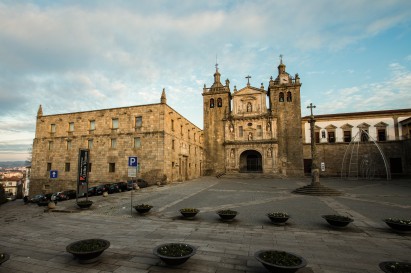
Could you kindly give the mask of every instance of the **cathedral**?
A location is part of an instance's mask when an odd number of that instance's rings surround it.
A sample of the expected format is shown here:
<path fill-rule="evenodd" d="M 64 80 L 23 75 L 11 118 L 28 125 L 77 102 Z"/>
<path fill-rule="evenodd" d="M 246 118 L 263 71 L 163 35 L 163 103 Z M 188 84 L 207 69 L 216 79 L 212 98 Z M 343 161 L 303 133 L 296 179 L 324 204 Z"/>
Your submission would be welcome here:
<path fill-rule="evenodd" d="M 213 84 L 208 89 L 205 85 L 203 89 L 204 135 L 204 175 L 217 175 L 225 173 L 252 172 L 286 176 L 295 176 L 303 175 L 303 149 L 301 123 L 300 79 L 297 73 L 293 78 L 286 70 L 286 65 L 281 61 L 278 67 L 278 74 L 276 78 L 271 77 L 266 90 L 263 83 L 258 87 L 251 86 L 249 80 L 251 76 L 247 76 L 247 85 L 240 89 L 235 86 L 231 93 L 228 79 L 222 85 L 217 64 Z"/>

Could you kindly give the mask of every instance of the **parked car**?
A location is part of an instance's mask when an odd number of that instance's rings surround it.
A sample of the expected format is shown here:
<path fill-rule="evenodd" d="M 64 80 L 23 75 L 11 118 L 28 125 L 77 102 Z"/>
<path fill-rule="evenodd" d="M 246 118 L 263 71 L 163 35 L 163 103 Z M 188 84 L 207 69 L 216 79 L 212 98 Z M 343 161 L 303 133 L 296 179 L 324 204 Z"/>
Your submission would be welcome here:
<path fill-rule="evenodd" d="M 111 184 L 105 184 L 97 186 L 96 191 L 96 195 L 100 195 L 104 193 L 102 192 L 108 192 L 109 186 Z"/>
<path fill-rule="evenodd" d="M 39 203 L 37 202 L 41 201 L 45 200 L 45 198 L 44 194 L 39 194 L 32 196 L 29 200 L 30 203 Z"/>
<path fill-rule="evenodd" d="M 148 187 L 148 182 L 143 179 L 137 179 L 137 183 L 138 187 L 143 188 Z"/>
<path fill-rule="evenodd" d="M 125 191 L 131 190 L 131 187 L 129 190 L 127 182 L 117 182 L 116 184 L 118 185 L 120 192 Z"/>
<path fill-rule="evenodd" d="M 77 191 L 75 190 L 67 190 L 63 192 L 66 196 L 68 201 L 70 199 L 75 199 L 77 194 Z"/>
<path fill-rule="evenodd" d="M 97 186 L 93 186 L 93 187 L 88 188 L 88 196 L 92 196 L 96 195 L 96 190 Z"/>
<path fill-rule="evenodd" d="M 111 195 L 112 193 L 116 193 L 120 192 L 119 185 L 118 187 L 117 183 L 113 183 L 109 185 L 108 190 L 108 191 Z"/>
<path fill-rule="evenodd" d="M 68 200 L 68 199 L 64 192 L 57 192 L 56 194 L 55 192 L 56 201 L 63 201 Z"/>
<path fill-rule="evenodd" d="M 127 188 L 128 190 L 132 190 L 137 188 L 137 183 L 131 180 L 127 181 Z"/>

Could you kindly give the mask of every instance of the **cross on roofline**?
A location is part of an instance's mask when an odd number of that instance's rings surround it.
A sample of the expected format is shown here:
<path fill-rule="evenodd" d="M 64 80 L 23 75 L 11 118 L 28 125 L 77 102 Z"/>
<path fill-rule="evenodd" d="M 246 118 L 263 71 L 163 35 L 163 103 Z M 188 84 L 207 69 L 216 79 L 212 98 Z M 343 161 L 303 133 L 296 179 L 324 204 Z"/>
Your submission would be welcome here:
<path fill-rule="evenodd" d="M 247 85 L 248 84 L 249 85 L 250 84 L 249 81 L 249 79 L 252 77 L 249 75 L 245 77 L 248 81 Z"/>

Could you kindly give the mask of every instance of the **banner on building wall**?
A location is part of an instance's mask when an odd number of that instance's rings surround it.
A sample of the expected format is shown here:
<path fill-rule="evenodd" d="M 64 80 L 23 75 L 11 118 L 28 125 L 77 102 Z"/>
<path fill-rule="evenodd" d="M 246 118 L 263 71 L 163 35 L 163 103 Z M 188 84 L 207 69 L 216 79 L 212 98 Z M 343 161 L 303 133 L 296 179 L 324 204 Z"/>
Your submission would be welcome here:
<path fill-rule="evenodd" d="M 87 194 L 88 188 L 88 177 L 89 157 L 89 150 L 87 149 L 80 149 L 79 152 L 78 170 L 77 189 L 77 196 L 82 196 L 86 194 Z"/>

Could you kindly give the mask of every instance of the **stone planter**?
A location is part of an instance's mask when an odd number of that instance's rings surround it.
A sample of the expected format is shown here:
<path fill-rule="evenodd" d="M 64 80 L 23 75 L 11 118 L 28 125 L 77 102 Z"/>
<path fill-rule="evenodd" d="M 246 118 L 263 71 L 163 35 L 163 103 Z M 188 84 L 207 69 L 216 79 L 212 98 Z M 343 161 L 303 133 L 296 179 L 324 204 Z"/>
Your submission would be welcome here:
<path fill-rule="evenodd" d="M 109 241 L 102 239 L 87 239 L 85 240 L 77 241 L 70 244 L 66 247 L 66 251 L 70 253 L 81 262 L 86 263 L 92 262 L 96 261 L 97 257 L 101 255 L 110 245 Z"/>
<path fill-rule="evenodd" d="M 379 266 L 382 271 L 386 273 L 398 273 L 411 272 L 411 263 L 394 261 L 387 261 L 379 263 Z"/>
<path fill-rule="evenodd" d="M 144 214 L 150 211 L 153 206 L 145 204 L 140 204 L 142 205 L 138 205 L 134 206 L 135 209 L 138 213 L 143 214 Z"/>
<path fill-rule="evenodd" d="M 229 221 L 234 219 L 237 215 L 238 213 L 237 211 L 229 210 L 221 210 L 217 211 L 218 212 L 216 213 L 220 216 L 221 220 L 225 221 Z"/>
<path fill-rule="evenodd" d="M 82 200 L 84 201 L 79 201 L 77 202 L 77 206 L 81 209 L 87 209 L 91 207 L 93 203 L 93 201 L 89 200 Z"/>
<path fill-rule="evenodd" d="M 0 265 L 8 260 L 9 260 L 10 257 L 9 254 L 5 253 L 0 253 Z"/>
<path fill-rule="evenodd" d="M 184 209 L 180 209 L 180 212 L 184 218 L 190 219 L 194 218 L 199 211 L 198 209 L 192 208 L 182 208 Z"/>
<path fill-rule="evenodd" d="M 411 220 L 405 220 L 393 218 L 388 218 L 383 220 L 389 227 L 396 231 L 405 232 L 410 232 L 411 230 Z"/>
<path fill-rule="evenodd" d="M 324 218 L 331 226 L 336 227 L 344 227 L 348 225 L 349 223 L 353 222 L 353 219 L 345 216 L 337 215 L 323 215 L 322 218 Z"/>
<path fill-rule="evenodd" d="M 157 256 L 167 265 L 173 266 L 178 265 L 184 263 L 192 256 L 196 253 L 196 248 L 188 244 L 180 243 L 167 243 L 158 246 L 153 249 L 153 254 Z"/>
<path fill-rule="evenodd" d="M 274 250 L 260 250 L 255 253 L 255 257 L 267 270 L 271 272 L 282 273 L 290 273 L 295 272 L 300 269 L 306 266 L 307 264 L 306 260 L 302 257 L 298 255 L 289 252 Z"/>
<path fill-rule="evenodd" d="M 274 212 L 272 213 L 268 213 L 267 216 L 273 224 L 285 224 L 285 223 L 290 217 L 287 213 L 279 212 Z"/>

